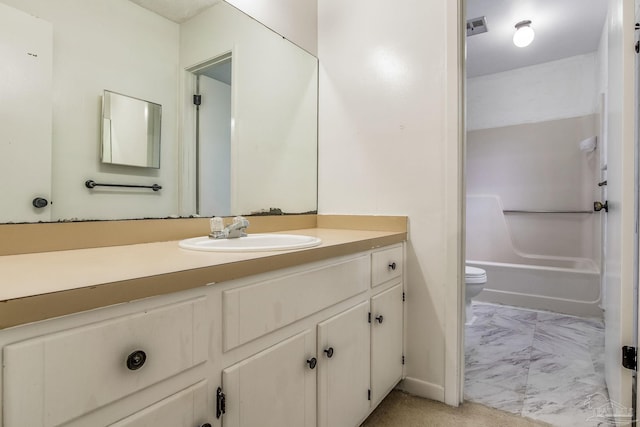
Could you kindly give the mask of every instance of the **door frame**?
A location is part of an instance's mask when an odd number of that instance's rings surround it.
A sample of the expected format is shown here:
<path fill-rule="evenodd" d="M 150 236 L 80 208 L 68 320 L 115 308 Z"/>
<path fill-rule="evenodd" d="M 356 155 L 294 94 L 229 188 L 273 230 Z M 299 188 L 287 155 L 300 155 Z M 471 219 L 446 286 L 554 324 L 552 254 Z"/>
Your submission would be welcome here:
<path fill-rule="evenodd" d="M 464 401 L 464 368 L 465 364 L 464 343 L 464 303 L 465 291 L 464 272 L 466 260 L 465 252 L 466 238 L 466 179 L 465 168 L 466 144 L 466 0 L 447 1 L 447 20 L 451 25 L 447 25 L 447 45 L 456 47 L 447 49 L 446 64 L 449 76 L 455 76 L 447 80 L 447 97 L 446 110 L 448 121 L 446 140 L 457 143 L 447 146 L 446 171 L 447 188 L 454 194 L 446 197 L 445 208 L 447 220 L 446 261 L 446 277 L 456 286 L 448 286 L 445 294 L 447 311 L 445 321 L 445 338 L 445 351 L 444 402 L 449 405 L 457 406 Z"/>

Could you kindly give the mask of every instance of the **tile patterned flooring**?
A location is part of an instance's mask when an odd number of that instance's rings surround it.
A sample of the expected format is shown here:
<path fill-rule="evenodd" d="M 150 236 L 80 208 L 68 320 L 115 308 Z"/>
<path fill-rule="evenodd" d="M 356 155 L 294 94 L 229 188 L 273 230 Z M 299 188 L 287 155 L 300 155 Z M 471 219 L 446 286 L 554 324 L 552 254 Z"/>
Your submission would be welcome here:
<path fill-rule="evenodd" d="M 476 320 L 465 328 L 465 399 L 516 414 L 546 422 L 558 427 L 571 427 L 610 426 L 602 417 L 598 417 L 596 411 L 608 405 L 608 394 L 604 379 L 604 325 L 600 319 L 580 318 L 566 315 L 484 303 L 472 303 Z"/>

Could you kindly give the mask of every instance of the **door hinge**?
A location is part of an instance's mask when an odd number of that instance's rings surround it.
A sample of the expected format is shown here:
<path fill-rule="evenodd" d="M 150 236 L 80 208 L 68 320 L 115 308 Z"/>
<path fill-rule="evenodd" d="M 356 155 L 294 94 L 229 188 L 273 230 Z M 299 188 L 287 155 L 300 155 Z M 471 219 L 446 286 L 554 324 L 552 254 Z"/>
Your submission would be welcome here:
<path fill-rule="evenodd" d="M 216 417 L 219 419 L 222 415 L 226 413 L 226 397 L 221 388 L 219 387 L 217 388 L 216 397 Z"/>
<path fill-rule="evenodd" d="M 202 95 L 193 95 L 193 104 L 197 106 L 201 105 L 202 99 Z"/>
<path fill-rule="evenodd" d="M 405 357 L 406 356 L 402 355 L 402 365 L 405 365 Z"/>
<path fill-rule="evenodd" d="M 368 323 L 371 323 L 371 312 L 369 312 L 368 315 Z"/>
<path fill-rule="evenodd" d="M 405 302 L 406 300 L 406 296 L 405 292 L 402 292 L 402 301 Z"/>
<path fill-rule="evenodd" d="M 367 398 L 370 402 L 371 399 L 371 389 L 368 389 Z"/>
<path fill-rule="evenodd" d="M 637 351 L 636 347 L 628 346 L 622 346 L 622 367 L 632 370 L 637 370 Z"/>

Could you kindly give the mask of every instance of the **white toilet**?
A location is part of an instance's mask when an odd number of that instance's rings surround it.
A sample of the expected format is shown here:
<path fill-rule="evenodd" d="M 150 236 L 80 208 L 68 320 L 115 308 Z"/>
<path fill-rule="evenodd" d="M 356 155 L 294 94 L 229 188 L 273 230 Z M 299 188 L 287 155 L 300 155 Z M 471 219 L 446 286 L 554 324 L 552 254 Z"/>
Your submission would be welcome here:
<path fill-rule="evenodd" d="M 469 266 L 465 266 L 465 294 L 466 316 L 465 324 L 472 324 L 475 319 L 472 308 L 471 299 L 479 294 L 483 289 L 487 280 L 486 270 Z"/>

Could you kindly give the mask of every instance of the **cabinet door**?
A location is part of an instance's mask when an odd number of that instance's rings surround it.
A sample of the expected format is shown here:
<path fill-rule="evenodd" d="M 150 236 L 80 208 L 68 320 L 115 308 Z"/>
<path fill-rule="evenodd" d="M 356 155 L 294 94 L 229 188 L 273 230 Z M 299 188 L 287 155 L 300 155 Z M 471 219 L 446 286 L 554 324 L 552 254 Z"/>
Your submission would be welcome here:
<path fill-rule="evenodd" d="M 370 326 L 368 322 L 369 302 L 366 301 L 319 324 L 318 329 L 318 427 L 352 427 L 357 425 L 367 413 L 370 407 L 368 396 L 370 372 Z"/>
<path fill-rule="evenodd" d="M 307 330 L 224 370 L 222 376 L 223 390 L 226 396 L 226 410 L 222 423 L 224 427 L 282 427 L 286 426 L 307 427 L 315 427 L 316 419 L 316 359 L 315 333 L 311 330 Z"/>
<path fill-rule="evenodd" d="M 122 420 L 116 423 L 111 425 L 111 427 L 197 427 L 205 424 L 207 415 L 207 395 L 206 382 L 202 381 L 165 399 Z"/>
<path fill-rule="evenodd" d="M 371 300 L 372 323 L 371 328 L 371 378 L 372 402 L 375 406 L 402 377 L 403 327 L 403 316 L 402 285 L 399 284 L 375 296 Z"/>

